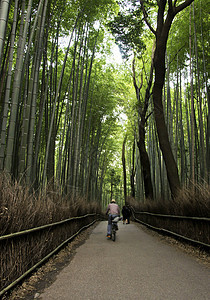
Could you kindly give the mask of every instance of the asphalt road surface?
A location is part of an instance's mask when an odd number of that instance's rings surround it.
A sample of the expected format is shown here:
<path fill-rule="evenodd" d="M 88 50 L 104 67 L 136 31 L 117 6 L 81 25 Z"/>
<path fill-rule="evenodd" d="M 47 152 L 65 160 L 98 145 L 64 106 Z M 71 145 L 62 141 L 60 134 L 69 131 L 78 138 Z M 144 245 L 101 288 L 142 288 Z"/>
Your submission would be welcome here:
<path fill-rule="evenodd" d="M 94 299 L 101 300 L 106 299 L 121 300 L 139 299 L 148 300 L 171 299 L 175 300 L 210 299 L 210 270 L 203 264 L 197 262 L 195 258 L 190 256 L 177 248 L 161 240 L 158 236 L 154 236 L 141 229 L 134 224 L 124 225 L 120 222 L 116 240 L 115 242 L 106 239 L 106 230 L 107 222 L 104 221 L 98 224 L 84 244 L 79 247 L 74 257 L 71 261 L 59 274 L 55 282 L 49 287 L 44 290 L 38 299 L 49 300 L 90 300 Z"/>

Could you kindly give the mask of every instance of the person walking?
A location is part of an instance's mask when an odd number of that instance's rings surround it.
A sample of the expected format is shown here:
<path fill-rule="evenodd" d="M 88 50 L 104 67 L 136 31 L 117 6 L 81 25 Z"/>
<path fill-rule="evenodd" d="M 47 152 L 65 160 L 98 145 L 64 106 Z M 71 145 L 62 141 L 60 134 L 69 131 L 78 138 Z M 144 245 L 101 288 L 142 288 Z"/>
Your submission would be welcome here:
<path fill-rule="evenodd" d="M 106 211 L 106 215 L 108 215 L 108 219 L 107 232 L 107 238 L 111 238 L 112 221 L 115 217 L 120 216 L 120 209 L 118 205 L 115 200 L 116 199 L 112 199 L 108 206 Z"/>
<path fill-rule="evenodd" d="M 123 220 L 123 224 L 129 224 L 130 222 L 130 217 L 131 213 L 129 207 L 125 205 L 124 205 L 122 209 Z"/>

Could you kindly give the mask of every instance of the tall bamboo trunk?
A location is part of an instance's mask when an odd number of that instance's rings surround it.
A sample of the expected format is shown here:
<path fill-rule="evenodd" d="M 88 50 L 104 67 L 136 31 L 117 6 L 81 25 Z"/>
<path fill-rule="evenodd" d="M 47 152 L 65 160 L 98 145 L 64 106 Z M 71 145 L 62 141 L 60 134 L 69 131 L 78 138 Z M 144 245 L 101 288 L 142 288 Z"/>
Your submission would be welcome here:
<path fill-rule="evenodd" d="M 204 134 L 203 114 L 203 100 L 201 95 L 200 76 L 200 71 L 198 55 L 197 38 L 197 30 L 195 20 L 195 14 L 194 1 L 193 4 L 193 11 L 194 27 L 194 31 L 195 51 L 196 60 L 197 74 L 197 91 L 198 97 L 197 101 L 198 107 L 199 125 L 200 133 L 200 145 L 199 149 L 200 163 L 200 175 L 202 179 L 207 180 L 207 176 L 206 161 L 206 156 L 204 141 Z"/>
<path fill-rule="evenodd" d="M 195 140 L 194 133 L 195 129 L 194 110 L 194 104 L 193 85 L 193 75 L 192 56 L 192 47 L 191 28 L 191 6 L 190 8 L 190 12 L 189 29 L 189 45 L 190 63 L 190 84 L 191 90 L 190 88 L 191 110 L 191 169 L 192 171 L 191 178 L 193 186 L 194 186 L 195 178 L 195 157 L 194 159 L 195 153 Z"/>
<path fill-rule="evenodd" d="M 15 72 L 16 74 L 15 79 L 13 85 L 12 100 L 10 117 L 8 134 L 7 145 L 7 146 L 4 169 L 5 171 L 10 173 L 12 170 L 12 165 L 14 157 L 13 154 L 15 143 L 16 122 L 17 118 L 18 110 L 18 105 L 19 97 L 21 82 L 23 66 L 24 54 L 24 49 L 25 47 L 28 30 L 32 8 L 32 0 L 29 0 L 26 18 L 24 29 L 23 36 L 20 46 L 20 50 L 19 55 L 17 58 L 16 70 Z"/>
<path fill-rule="evenodd" d="M 72 33 L 70 37 L 69 42 L 65 55 L 64 61 L 63 63 L 61 72 L 57 89 L 53 105 L 50 123 L 47 141 L 46 150 L 44 167 L 42 183 L 44 187 L 46 183 L 46 180 L 47 168 L 50 146 L 52 142 L 51 139 L 53 131 L 53 128 L 55 124 L 54 121 L 56 109 L 57 101 L 60 94 L 60 91 L 63 79 L 64 72 L 66 65 L 67 58 L 69 53 L 71 41 L 72 41 L 73 34 L 77 25 L 78 17 L 75 22 L 74 29 L 73 27 Z M 55 143 L 55 139 L 54 142 L 52 143 Z"/>
<path fill-rule="evenodd" d="M 125 137 L 123 142 L 122 151 L 122 160 L 123 170 L 123 174 L 124 190 L 124 195 L 125 205 L 127 201 L 127 186 L 126 171 L 126 164 L 125 155 L 125 151 L 126 137 Z"/>
<path fill-rule="evenodd" d="M 4 167 L 4 155 L 6 144 L 6 137 L 7 121 L 9 109 L 9 102 L 11 86 L 12 78 L 12 68 L 13 62 L 14 48 L 15 36 L 17 20 L 18 2 L 18 0 L 15 0 L 14 12 L 13 19 L 13 23 L 12 27 L 11 38 L 9 54 L 9 62 L 7 78 L 6 83 L 6 88 L 4 100 L 4 106 L 2 116 L 1 128 L 0 149 L 0 171 L 2 171 Z"/>
<path fill-rule="evenodd" d="M 1 67 L 1 62 L 3 55 L 4 44 L 5 38 L 4 40 L 5 36 L 6 30 L 8 18 L 9 7 L 10 5 L 10 0 L 2 0 L 0 3 L 0 65 Z"/>
<path fill-rule="evenodd" d="M 73 181 L 72 179 L 73 187 L 73 199 L 76 194 L 75 193 L 78 188 L 80 162 L 80 158 L 81 148 L 80 150 L 81 141 L 82 123 L 82 117 L 83 109 L 82 111 L 83 101 L 83 93 L 84 85 L 83 87 L 84 65 L 85 53 L 86 49 L 87 35 L 85 41 L 83 45 L 83 41 L 85 33 L 85 27 L 83 33 L 82 38 L 81 45 L 84 49 L 83 56 L 81 60 L 80 78 L 79 89 L 78 105 L 78 109 L 77 116 L 78 114 L 77 122 L 77 126 L 75 129 L 76 132 L 75 137 L 75 148 L 73 174 Z"/>
<path fill-rule="evenodd" d="M 131 169 L 130 182 L 131 180 L 131 194 L 134 199 L 135 197 L 135 193 L 136 195 L 135 190 L 135 144 L 136 139 L 134 136 L 134 140 L 132 150 L 132 154 Z"/>
<path fill-rule="evenodd" d="M 206 92 L 207 104 L 207 115 L 206 134 L 206 162 L 205 160 L 206 165 L 206 169 L 207 175 L 206 173 L 207 183 L 210 184 L 210 104 L 209 89 L 207 76 L 206 63 L 206 59 L 204 49 L 203 33 L 202 18 L 202 5 L 200 5 L 200 19 L 201 35 L 202 47 L 203 65 L 203 69 L 204 83 Z"/>
<path fill-rule="evenodd" d="M 185 146 L 184 136 L 183 119 L 183 111 L 182 102 L 181 100 L 179 105 L 180 107 L 180 116 L 179 120 L 180 126 L 180 170 L 181 168 L 180 172 L 181 182 L 183 185 L 186 184 L 187 173 L 186 170 L 187 166 Z M 181 82 L 181 71 L 180 73 L 180 80 L 179 84 L 180 88 L 180 95 L 182 95 Z"/>

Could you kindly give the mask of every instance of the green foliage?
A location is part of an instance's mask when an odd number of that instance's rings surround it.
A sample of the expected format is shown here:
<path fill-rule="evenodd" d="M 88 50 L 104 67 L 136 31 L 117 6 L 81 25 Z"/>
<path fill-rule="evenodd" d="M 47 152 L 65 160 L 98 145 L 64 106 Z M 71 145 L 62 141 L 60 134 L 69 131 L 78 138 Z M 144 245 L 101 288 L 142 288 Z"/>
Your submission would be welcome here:
<path fill-rule="evenodd" d="M 78 109 L 80 82 L 83 89 L 81 95 L 82 101 L 86 102 L 87 85 L 92 55 L 95 50 L 95 54 L 88 93 L 87 107 L 84 108 L 84 131 L 90 134 L 87 138 L 93 145 L 92 151 L 99 153 L 97 159 L 98 174 L 104 177 L 104 182 L 110 182 L 110 170 L 115 170 L 116 180 L 116 186 L 122 173 L 122 164 L 121 159 L 122 143 L 126 134 L 126 159 L 130 160 L 138 119 L 138 113 L 144 102 L 144 97 L 147 86 L 150 68 L 152 48 L 154 41 L 154 37 L 144 22 L 139 0 L 127 0 L 123 1 L 107 0 L 65 0 L 49 0 L 43 40 L 39 54 L 33 39 L 30 49 L 29 59 L 26 67 L 21 75 L 24 83 L 21 89 L 19 121 L 22 125 L 24 102 L 24 96 L 26 100 L 28 96 L 27 85 L 31 75 L 36 55 L 40 55 L 39 76 L 39 81 L 36 87 L 37 123 L 33 134 L 36 135 L 44 92 L 47 92 L 46 102 L 43 107 L 44 111 L 43 117 L 39 151 L 39 178 L 41 178 L 49 127 L 55 98 L 65 56 L 68 41 L 74 29 L 72 41 L 66 64 L 58 99 L 56 106 L 56 120 L 61 121 L 55 124 L 56 131 L 55 144 L 56 150 L 66 144 L 60 146 L 60 138 L 64 130 L 64 124 L 71 125 L 71 112 L 75 89 L 78 89 L 75 97 L 76 107 Z M 171 79 L 175 79 L 181 69 L 187 79 L 189 64 L 189 7 L 175 19 L 171 29 L 167 46 L 167 54 L 169 58 L 170 72 L 169 76 L 172 100 L 169 106 L 174 129 L 176 116 L 172 116 L 176 109 L 176 103 L 177 91 L 172 89 L 173 83 Z M 194 1 L 195 15 L 191 8 L 192 18 L 192 42 L 194 69 L 196 75 L 195 38 L 197 38 L 198 56 L 201 78 L 201 87 L 204 87 L 204 75 L 209 80 L 209 20 L 209 6 L 206 0 Z M 131 61 L 127 60 L 127 65 L 115 66 L 107 62 L 111 52 L 113 40 L 110 36 L 112 32 L 116 42 L 119 46 L 124 58 L 128 58 L 134 53 L 136 57 L 136 78 L 139 87 L 141 82 L 141 77 L 143 73 L 143 84 L 141 90 L 140 102 L 136 100 L 135 90 L 133 86 Z M 10 34 L 13 23 L 14 1 L 11 1 L 4 47 L 4 65 L 1 71 L 3 75 L 5 71 L 2 84 L 1 105 L 3 109 L 7 72 L 8 53 L 10 46 Z M 16 31 L 12 73 L 12 87 L 16 61 L 18 54 L 17 47 L 20 34 L 20 24 L 21 14 L 25 16 L 28 4 L 27 0 L 23 13 L 21 10 L 22 4 L 19 0 L 19 16 Z M 148 14 L 148 20 L 152 25 L 156 23 L 158 1 L 143 1 Z M 24 52 L 25 54 L 40 1 L 34 0 Z M 185 139 L 187 141 L 187 125 L 183 94 L 178 96 L 183 103 L 183 123 Z M 86 36 L 82 34 L 85 28 L 87 35 L 86 49 L 82 48 L 79 61 L 79 49 Z M 208 107 L 205 101 L 204 114 L 204 128 L 207 124 L 206 119 Z M 195 103 L 195 116 L 197 124 L 199 119 L 198 103 Z M 66 132 L 64 137 L 68 148 L 68 136 Z M 66 111 L 68 107 L 68 120 L 65 124 Z M 194 85 L 194 90 L 198 90 L 195 78 Z M 68 156 L 68 151 L 66 147 L 64 155 Z M 19 154 L 17 149 L 17 156 L 13 159 L 17 161 Z M 70 71 L 74 72 L 70 81 Z M 204 62 L 206 67 L 206 74 L 204 74 Z M 74 55 L 76 56 L 74 67 L 73 64 Z M 187 93 L 189 87 L 184 86 Z M 35 33 L 41 30 L 37 27 Z M 183 1 L 176 1 L 177 5 Z M 74 50 L 77 42 L 76 54 Z M 107 33 L 107 24 L 110 31 Z M 181 154 L 177 153 L 178 160 Z M 8 116 L 12 113 L 8 110 Z M 22 128 L 18 128 L 19 133 Z M 66 163 L 64 158 L 62 163 Z M 78 21 L 75 29 L 76 20 Z M 196 33 L 194 28 L 195 21 Z"/>
<path fill-rule="evenodd" d="M 199 60 L 202 67 L 204 63 L 203 58 L 203 54 L 204 54 L 208 75 L 210 71 L 209 66 L 210 56 L 208 48 L 209 34 L 210 10 L 209 6 L 207 2 L 202 0 L 203 1 L 195 1 L 192 5 L 181 12 L 178 17 L 176 17 L 172 25 L 168 41 L 167 51 L 170 56 L 170 71 L 175 72 L 177 68 L 177 55 L 178 59 L 179 68 L 183 69 L 188 66 L 189 48 L 189 37 L 190 15 L 191 10 L 191 26 L 192 44 L 194 44 L 196 36 L 197 42 Z M 193 12 L 193 4 L 195 9 L 194 8 L 195 15 Z M 196 27 L 196 32 L 194 31 Z"/>
<path fill-rule="evenodd" d="M 138 56 L 140 56 L 145 48 L 145 45 L 142 39 L 144 20 L 143 22 L 139 1 L 127 1 L 126 4 L 121 2 L 121 9 L 122 9 L 114 19 L 114 20 L 109 22 L 108 25 L 112 33 L 115 37 L 116 42 L 119 46 L 121 51 L 124 58 L 128 58 L 133 52 Z"/>

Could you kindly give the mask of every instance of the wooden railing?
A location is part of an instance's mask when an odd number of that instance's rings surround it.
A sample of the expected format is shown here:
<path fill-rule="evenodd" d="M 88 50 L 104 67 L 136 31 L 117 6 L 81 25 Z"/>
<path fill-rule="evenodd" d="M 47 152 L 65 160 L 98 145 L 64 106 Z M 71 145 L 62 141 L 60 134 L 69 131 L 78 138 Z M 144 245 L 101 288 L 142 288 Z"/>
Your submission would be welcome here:
<path fill-rule="evenodd" d="M 89 227 L 100 219 L 100 215 L 94 213 L 92 214 L 87 214 L 83 216 L 75 217 L 67 219 L 35 228 L 9 234 L 0 237 L 0 298 L 11 289 L 37 268 L 45 262 L 65 245 L 71 241 L 83 230 Z"/>
<path fill-rule="evenodd" d="M 169 215 L 161 214 L 146 212 L 136 212 L 132 207 L 132 212 L 134 220 L 152 229 L 156 230 L 160 232 L 169 234 L 193 243 L 204 247 L 210 250 L 210 218 L 202 217 L 193 217 L 185 216 Z"/>

